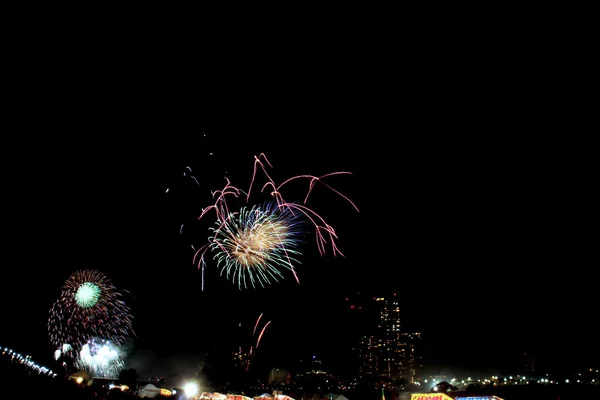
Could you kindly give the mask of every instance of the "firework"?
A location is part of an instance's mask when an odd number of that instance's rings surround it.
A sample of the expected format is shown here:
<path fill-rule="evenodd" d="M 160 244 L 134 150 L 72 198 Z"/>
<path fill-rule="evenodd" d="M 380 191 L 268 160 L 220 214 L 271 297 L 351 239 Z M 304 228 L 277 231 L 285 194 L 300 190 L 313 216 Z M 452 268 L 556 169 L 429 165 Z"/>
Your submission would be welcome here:
<path fill-rule="evenodd" d="M 62 344 L 62 348 L 56 349 L 54 353 L 54 359 L 56 360 L 60 359 L 63 355 L 68 355 L 69 353 L 72 349 L 71 345 L 67 343 Z"/>
<path fill-rule="evenodd" d="M 120 372 L 124 367 L 124 362 L 120 354 L 120 350 L 111 341 L 93 338 L 83 345 L 75 362 L 75 366 L 81 370 L 85 370 L 95 377 L 112 378 L 118 378 Z"/>
<path fill-rule="evenodd" d="M 281 270 L 289 270 L 300 283 L 294 267 L 299 263 L 297 256 L 301 255 L 298 249 L 299 236 L 306 230 L 301 221 L 314 228 L 317 248 L 321 255 L 325 255 L 327 245 L 331 246 L 333 255 L 343 255 L 336 245 L 337 235 L 333 227 L 319 214 L 307 205 L 309 197 L 318 182 L 346 200 L 355 210 L 359 211 L 355 204 L 347 197 L 323 181 L 330 176 L 351 174 L 345 171 L 329 173 L 321 176 L 305 175 L 294 176 L 278 185 L 268 174 L 266 166 L 272 167 L 265 155 L 255 157 L 253 174 L 248 191 L 243 191 L 232 185 L 226 177 L 226 185 L 222 189 L 213 192 L 214 203 L 203 209 L 198 219 L 202 219 L 210 212 L 214 212 L 216 216 L 215 226 L 211 229 L 212 234 L 207 243 L 196 250 L 192 261 L 202 270 L 202 290 L 204 286 L 204 272 L 206 265 L 205 257 L 210 252 L 215 253 L 214 258 L 223 273 L 241 288 L 247 288 L 248 281 L 254 288 L 257 281 L 262 287 L 283 277 Z M 308 180 L 308 187 L 302 203 L 288 202 L 281 193 L 284 187 L 297 180 Z M 262 171 L 267 181 L 262 187 L 260 192 L 270 191 L 271 202 L 264 206 L 258 206 L 250 196 L 259 171 Z M 249 209 L 243 208 L 238 212 L 232 212 L 228 200 L 244 198 L 248 204 L 251 200 L 256 204 Z"/>
<path fill-rule="evenodd" d="M 120 345 L 134 335 L 132 327 L 132 319 L 129 306 L 121 299 L 121 295 L 107 276 L 96 270 L 81 270 L 72 274 L 64 284 L 61 290 L 59 299 L 55 301 L 51 308 L 48 323 L 49 337 L 52 344 L 58 349 L 64 349 L 65 344 L 72 346 L 75 353 L 79 351 L 92 338 L 99 337 L 111 341 L 116 345 Z"/>
<path fill-rule="evenodd" d="M 241 287 L 247 288 L 248 281 L 254 288 L 257 281 L 262 287 L 283 277 L 279 269 L 294 270 L 294 264 L 300 262 L 294 257 L 301 254 L 297 249 L 304 231 L 303 222 L 298 214 L 294 214 L 288 208 L 279 208 L 273 201 L 262 206 L 244 207 L 237 213 L 230 213 L 224 221 L 216 220 L 216 228 L 211 229 L 214 234 L 210 239 L 210 250 L 214 252 L 218 268 Z"/>
<path fill-rule="evenodd" d="M 243 362 L 244 368 L 247 372 L 250 369 L 252 361 L 256 353 L 256 349 L 257 349 L 261 339 L 267 327 L 271 322 L 270 320 L 264 325 L 257 337 L 256 336 L 258 326 L 261 319 L 264 313 L 261 313 L 256 321 L 252 335 L 253 340 L 256 338 L 256 342 L 252 345 L 250 345 L 249 349 L 246 354 L 242 350 L 241 345 L 239 353 L 241 358 Z M 241 322 L 240 325 L 241 328 Z"/>
<path fill-rule="evenodd" d="M 50 341 L 56 348 L 55 357 L 57 359 L 63 356 L 71 356 L 72 345 L 70 345 L 72 332 L 67 329 L 68 321 L 65 317 L 67 315 L 63 309 L 63 302 L 58 300 L 53 303 L 49 313 L 48 326 Z"/>

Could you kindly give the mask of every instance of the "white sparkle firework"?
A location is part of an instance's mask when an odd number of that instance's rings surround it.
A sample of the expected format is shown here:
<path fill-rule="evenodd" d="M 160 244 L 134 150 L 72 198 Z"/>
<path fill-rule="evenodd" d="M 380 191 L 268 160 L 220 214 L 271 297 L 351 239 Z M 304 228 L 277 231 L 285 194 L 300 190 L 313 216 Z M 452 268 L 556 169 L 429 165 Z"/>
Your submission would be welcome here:
<path fill-rule="evenodd" d="M 124 367 L 124 362 L 122 358 L 120 349 L 114 345 L 111 341 L 96 339 L 92 339 L 83 346 L 79 354 L 75 363 L 76 367 L 85 370 L 96 377 L 111 378 L 118 378 L 120 372 Z"/>

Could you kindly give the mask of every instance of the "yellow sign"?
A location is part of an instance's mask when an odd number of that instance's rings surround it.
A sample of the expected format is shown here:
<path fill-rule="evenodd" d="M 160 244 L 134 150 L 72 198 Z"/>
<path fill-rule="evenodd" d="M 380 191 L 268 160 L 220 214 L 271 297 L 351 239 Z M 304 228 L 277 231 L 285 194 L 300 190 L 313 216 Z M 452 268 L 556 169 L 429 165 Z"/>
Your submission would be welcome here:
<path fill-rule="evenodd" d="M 453 398 L 443 393 L 412 393 L 411 396 L 410 400 L 454 400 Z"/>

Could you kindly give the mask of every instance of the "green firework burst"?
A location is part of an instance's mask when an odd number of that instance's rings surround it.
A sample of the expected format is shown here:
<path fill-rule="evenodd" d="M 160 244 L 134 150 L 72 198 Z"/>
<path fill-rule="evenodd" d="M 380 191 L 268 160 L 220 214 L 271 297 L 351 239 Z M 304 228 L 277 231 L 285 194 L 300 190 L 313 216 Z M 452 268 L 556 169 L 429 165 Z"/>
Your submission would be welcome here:
<path fill-rule="evenodd" d="M 99 287 L 93 283 L 89 282 L 84 282 L 78 288 L 74 295 L 75 300 L 78 305 L 83 308 L 90 308 L 97 304 L 101 294 L 101 291 Z"/>

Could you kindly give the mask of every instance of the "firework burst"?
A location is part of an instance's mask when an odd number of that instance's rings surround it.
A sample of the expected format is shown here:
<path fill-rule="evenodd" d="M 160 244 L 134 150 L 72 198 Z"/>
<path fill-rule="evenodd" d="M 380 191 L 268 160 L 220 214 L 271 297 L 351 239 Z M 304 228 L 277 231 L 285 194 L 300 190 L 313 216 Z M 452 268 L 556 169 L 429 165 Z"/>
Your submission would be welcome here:
<path fill-rule="evenodd" d="M 107 276 L 97 270 L 80 270 L 72 274 L 64 284 L 61 290 L 59 299 L 55 301 L 50 310 L 50 315 L 48 321 L 48 328 L 50 341 L 57 349 L 61 349 L 65 344 L 70 344 L 76 354 L 89 341 L 97 337 L 112 341 L 116 345 L 120 345 L 134 335 L 132 327 L 132 319 L 129 306 L 121 299 L 121 295 Z"/>
<path fill-rule="evenodd" d="M 118 378 L 120 371 L 124 369 L 124 362 L 120 354 L 120 349 L 108 340 L 92 338 L 82 347 L 75 363 L 76 367 L 81 370 L 85 370 L 90 373 L 95 377 L 112 378 Z"/>
<path fill-rule="evenodd" d="M 216 220 L 216 228 L 211 229 L 214 235 L 209 238 L 211 251 L 216 252 L 214 257 L 217 261 L 217 267 L 240 287 L 247 288 L 248 281 L 254 288 L 257 281 L 262 287 L 283 277 L 279 269 L 294 270 L 294 264 L 300 262 L 294 257 L 301 254 L 297 249 L 300 242 L 300 237 L 304 233 L 303 222 L 298 214 L 294 214 L 288 209 L 277 207 L 276 203 L 270 202 L 261 207 L 255 205 L 251 208 L 243 207 L 239 213 L 230 213 L 224 221 Z"/>
<path fill-rule="evenodd" d="M 346 200 L 355 210 L 359 211 L 355 204 L 347 197 L 323 181 L 331 176 L 350 174 L 350 172 L 334 172 L 320 176 L 302 175 L 292 177 L 278 185 L 267 172 L 267 166 L 272 167 L 263 153 L 255 159 L 253 172 L 248 191 L 243 191 L 236 187 L 226 178 L 226 184 L 222 189 L 213 192 L 214 203 L 202 210 L 198 219 L 202 219 L 210 212 L 214 212 L 216 216 L 215 226 L 211 229 L 212 234 L 207 243 L 195 251 L 193 261 L 202 271 L 202 289 L 204 285 L 205 258 L 208 252 L 215 253 L 216 263 L 224 274 L 241 288 L 247 288 L 248 281 L 254 288 L 257 281 L 262 287 L 283 277 L 281 270 L 289 270 L 300 283 L 294 266 L 299 263 L 298 239 L 306 230 L 301 222 L 305 222 L 315 230 L 317 247 L 321 255 L 325 255 L 327 245 L 331 246 L 333 255 L 343 255 L 336 245 L 337 234 L 332 226 L 319 214 L 307 205 L 309 197 L 318 182 Z M 238 212 L 232 212 L 228 200 L 244 198 L 248 204 L 251 199 L 251 193 L 259 171 L 266 177 L 266 183 L 261 187 L 260 193 L 270 192 L 271 202 L 263 207 L 256 205 L 249 209 L 243 208 Z M 283 188 L 293 181 L 308 180 L 308 187 L 302 203 L 290 202 L 285 199 L 282 193 Z"/>

